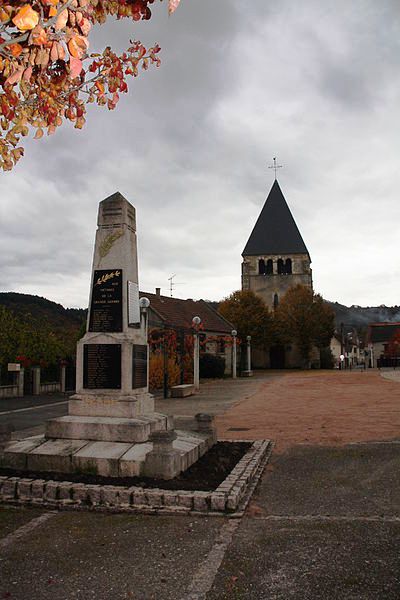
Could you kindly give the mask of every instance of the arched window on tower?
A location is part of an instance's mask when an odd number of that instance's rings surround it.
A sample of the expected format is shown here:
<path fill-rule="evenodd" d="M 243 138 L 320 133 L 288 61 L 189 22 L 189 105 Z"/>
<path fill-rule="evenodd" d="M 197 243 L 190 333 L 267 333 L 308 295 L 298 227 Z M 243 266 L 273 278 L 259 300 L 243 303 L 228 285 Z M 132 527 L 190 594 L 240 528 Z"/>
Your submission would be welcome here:
<path fill-rule="evenodd" d="M 277 264 L 278 274 L 283 274 L 285 273 L 285 269 L 283 260 L 280 258 L 279 260 L 278 258 Z"/>
<path fill-rule="evenodd" d="M 292 274 L 292 260 L 289 258 L 287 258 L 285 264 L 285 270 L 286 274 Z"/>
<path fill-rule="evenodd" d="M 260 275 L 264 275 L 265 273 L 265 263 L 264 259 L 259 259 L 258 264 L 258 271 Z"/>
<path fill-rule="evenodd" d="M 273 261 L 272 259 L 268 259 L 266 263 L 266 267 L 265 272 L 266 275 L 272 275 L 273 273 Z"/>
<path fill-rule="evenodd" d="M 275 293 L 274 296 L 273 305 L 275 310 L 278 306 L 279 302 L 279 298 L 277 293 Z"/>

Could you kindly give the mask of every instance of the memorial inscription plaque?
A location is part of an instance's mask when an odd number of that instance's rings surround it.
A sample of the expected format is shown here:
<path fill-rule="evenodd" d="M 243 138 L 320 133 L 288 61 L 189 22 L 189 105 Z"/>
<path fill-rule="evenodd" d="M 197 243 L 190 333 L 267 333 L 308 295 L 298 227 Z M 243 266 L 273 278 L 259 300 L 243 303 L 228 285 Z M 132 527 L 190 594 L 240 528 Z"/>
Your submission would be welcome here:
<path fill-rule="evenodd" d="M 132 348 L 132 389 L 142 388 L 147 386 L 147 360 L 148 362 L 147 346 L 145 345 L 134 344 Z"/>
<path fill-rule="evenodd" d="M 109 269 L 107 270 L 95 270 L 94 273 L 92 295 L 90 311 L 89 328 L 90 332 L 122 332 L 122 269 Z"/>
<path fill-rule="evenodd" d="M 90 389 L 121 389 L 121 344 L 84 344 L 83 371 L 83 388 Z"/>
<path fill-rule="evenodd" d="M 128 326 L 140 326 L 140 317 L 139 294 L 139 288 L 138 284 L 130 281 L 128 281 Z"/>

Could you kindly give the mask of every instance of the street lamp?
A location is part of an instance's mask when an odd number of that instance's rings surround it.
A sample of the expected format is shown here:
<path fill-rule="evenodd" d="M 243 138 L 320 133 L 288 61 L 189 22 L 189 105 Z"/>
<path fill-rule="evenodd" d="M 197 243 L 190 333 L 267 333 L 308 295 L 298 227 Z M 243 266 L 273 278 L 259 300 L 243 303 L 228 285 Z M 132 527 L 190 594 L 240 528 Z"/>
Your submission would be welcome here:
<path fill-rule="evenodd" d="M 201 318 L 199 316 L 195 316 L 192 320 L 192 325 L 194 329 L 194 387 L 197 392 L 200 386 L 199 385 L 199 362 L 200 356 L 199 339 L 199 335 L 198 328 L 201 322 Z"/>
<path fill-rule="evenodd" d="M 232 378 L 236 378 L 237 376 L 236 370 L 237 364 L 237 350 L 236 341 L 237 331 L 232 329 L 231 334 L 233 338 L 232 355 Z"/>
<path fill-rule="evenodd" d="M 150 304 L 150 300 L 146 297 L 142 297 L 139 301 L 139 306 L 141 315 L 143 315 L 145 330 L 146 338 L 147 336 L 147 309 L 149 308 Z"/>
<path fill-rule="evenodd" d="M 249 377 L 253 375 L 252 373 L 251 366 L 251 335 L 246 336 L 247 346 L 247 367 L 246 372 L 245 370 L 241 375 Z"/>

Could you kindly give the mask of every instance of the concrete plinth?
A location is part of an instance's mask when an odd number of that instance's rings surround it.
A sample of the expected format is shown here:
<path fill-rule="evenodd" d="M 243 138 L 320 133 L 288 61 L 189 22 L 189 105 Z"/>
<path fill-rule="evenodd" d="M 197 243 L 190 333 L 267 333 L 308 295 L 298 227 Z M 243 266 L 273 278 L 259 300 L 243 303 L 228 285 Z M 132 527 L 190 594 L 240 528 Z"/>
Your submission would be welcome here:
<path fill-rule="evenodd" d="M 114 442 L 62 439 L 46 439 L 42 435 L 10 443 L 0 460 L 1 466 L 22 470 L 41 472 L 79 473 L 112 477 L 146 476 L 167 479 L 175 476 L 186 469 L 203 455 L 214 442 L 213 436 L 206 433 L 164 430 L 154 432 L 145 443 Z"/>
<path fill-rule="evenodd" d="M 113 395 L 102 392 L 95 393 L 77 394 L 70 398 L 69 403 L 68 411 L 70 415 L 81 416 L 113 417 L 130 418 L 135 418 L 143 414 L 148 414 L 154 412 L 154 397 L 150 394 L 146 392 L 134 395 Z"/>
<path fill-rule="evenodd" d="M 184 384 L 180 385 L 172 386 L 171 391 L 171 396 L 175 398 L 181 398 L 190 396 L 194 394 L 195 392 L 195 388 L 193 384 Z"/>
<path fill-rule="evenodd" d="M 135 419 L 104 417 L 79 416 L 69 415 L 53 419 L 47 422 L 45 437 L 51 439 L 57 438 L 74 439 L 81 439 L 110 442 L 143 442 L 147 440 L 152 431 L 167 430 L 167 417 L 154 412 L 151 415 L 143 415 Z"/>

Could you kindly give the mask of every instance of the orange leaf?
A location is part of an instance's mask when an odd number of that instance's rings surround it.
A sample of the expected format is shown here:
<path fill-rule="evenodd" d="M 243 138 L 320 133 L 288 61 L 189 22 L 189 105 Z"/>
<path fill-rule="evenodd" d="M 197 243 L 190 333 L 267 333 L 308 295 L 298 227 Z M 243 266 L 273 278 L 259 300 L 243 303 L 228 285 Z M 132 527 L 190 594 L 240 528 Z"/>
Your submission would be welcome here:
<path fill-rule="evenodd" d="M 41 27 L 37 26 L 32 33 L 32 40 L 34 45 L 42 45 L 46 44 L 48 39 L 46 31 Z"/>
<path fill-rule="evenodd" d="M 103 95 L 105 90 L 103 83 L 99 82 L 101 81 L 96 81 L 95 85 L 99 91 L 101 95 Z"/>
<path fill-rule="evenodd" d="M 35 28 L 39 21 L 39 14 L 32 9 L 31 5 L 28 4 L 23 6 L 12 20 L 13 22 L 20 31 L 26 31 L 31 30 Z"/>
<path fill-rule="evenodd" d="M 57 9 L 53 6 L 52 5 L 49 9 L 49 17 L 54 17 L 57 13 Z"/>
<path fill-rule="evenodd" d="M 16 44 L 12 44 L 10 47 L 11 54 L 15 57 L 18 57 L 21 53 L 23 49 L 21 45 L 17 43 Z"/>
<path fill-rule="evenodd" d="M 34 139 L 39 139 L 44 136 L 42 135 L 44 134 L 43 129 L 39 128 L 38 128 L 34 137 Z"/>
<path fill-rule="evenodd" d="M 76 35 L 70 39 L 68 43 L 68 49 L 72 57 L 80 59 L 85 54 L 88 47 L 88 41 L 82 36 Z"/>

